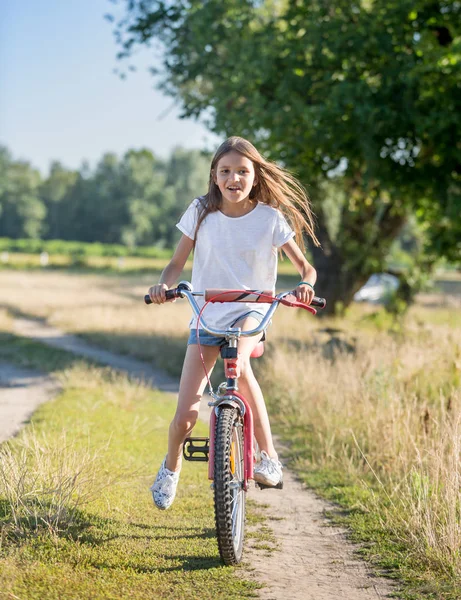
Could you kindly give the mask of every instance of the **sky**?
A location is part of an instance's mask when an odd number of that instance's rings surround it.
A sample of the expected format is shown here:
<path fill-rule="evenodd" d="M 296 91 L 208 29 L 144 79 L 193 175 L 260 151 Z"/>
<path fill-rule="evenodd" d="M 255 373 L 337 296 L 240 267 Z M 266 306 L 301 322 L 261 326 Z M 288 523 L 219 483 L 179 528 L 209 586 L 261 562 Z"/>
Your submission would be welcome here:
<path fill-rule="evenodd" d="M 180 110 L 174 99 L 155 89 L 158 82 L 148 71 L 148 67 L 160 65 L 159 56 L 146 49 L 130 60 L 138 69 L 122 81 L 113 71 L 120 65 L 115 56 L 119 50 L 112 33 L 113 25 L 104 18 L 105 13 L 120 13 L 122 4 L 115 5 L 109 0 L 2 0 L 0 4 L 0 143 L 9 149 L 15 159 L 27 160 L 46 176 L 51 161 L 58 160 L 69 168 L 79 168 L 85 159 L 92 165 L 107 151 L 121 155 L 129 149 L 147 147 L 160 156 L 167 157 L 174 147 L 214 149 L 221 141 L 195 120 L 179 120 Z"/>

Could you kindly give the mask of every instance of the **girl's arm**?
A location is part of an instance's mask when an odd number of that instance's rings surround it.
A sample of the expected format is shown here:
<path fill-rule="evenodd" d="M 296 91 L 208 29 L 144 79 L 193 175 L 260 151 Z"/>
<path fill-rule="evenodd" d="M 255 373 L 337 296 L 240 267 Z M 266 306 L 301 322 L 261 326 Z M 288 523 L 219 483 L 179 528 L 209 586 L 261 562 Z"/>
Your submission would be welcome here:
<path fill-rule="evenodd" d="M 162 272 L 158 284 L 153 286 L 149 290 L 149 294 L 153 303 L 160 304 L 166 301 L 165 291 L 171 287 L 177 280 L 182 271 L 189 256 L 193 248 L 193 240 L 185 235 L 182 235 L 171 260 Z"/>
<path fill-rule="evenodd" d="M 315 294 L 314 289 L 314 285 L 317 278 L 317 274 L 315 269 L 307 260 L 294 240 L 290 239 L 287 243 L 282 246 L 282 249 L 300 274 L 301 282 L 305 282 L 297 286 L 295 292 L 298 300 L 307 304 L 310 304 Z"/>

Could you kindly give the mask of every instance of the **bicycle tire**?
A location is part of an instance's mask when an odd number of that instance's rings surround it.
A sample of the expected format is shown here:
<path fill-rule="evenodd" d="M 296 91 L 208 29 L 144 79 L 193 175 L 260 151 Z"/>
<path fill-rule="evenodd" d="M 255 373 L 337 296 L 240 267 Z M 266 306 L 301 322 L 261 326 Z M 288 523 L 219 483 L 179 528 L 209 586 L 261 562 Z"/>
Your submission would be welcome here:
<path fill-rule="evenodd" d="M 214 499 L 216 530 L 220 555 L 225 565 L 235 565 L 241 561 L 243 551 L 245 520 L 245 507 L 246 493 L 243 488 L 244 478 L 243 422 L 237 409 L 229 406 L 224 406 L 219 409 L 216 421 L 216 427 L 214 461 Z"/>

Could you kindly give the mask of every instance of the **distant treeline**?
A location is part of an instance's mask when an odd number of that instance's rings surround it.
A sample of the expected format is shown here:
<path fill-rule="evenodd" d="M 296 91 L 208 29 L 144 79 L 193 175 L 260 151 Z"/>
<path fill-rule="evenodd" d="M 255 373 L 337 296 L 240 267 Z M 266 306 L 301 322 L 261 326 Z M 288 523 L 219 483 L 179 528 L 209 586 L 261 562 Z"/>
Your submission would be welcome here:
<path fill-rule="evenodd" d="M 111 153 L 105 154 L 93 170 L 84 164 L 80 170 L 69 170 L 57 161 L 52 164 L 49 175 L 45 178 L 27 162 L 14 159 L 6 147 L 0 147 L 0 237 L 15 239 L 28 238 L 32 240 L 68 240 L 123 245 L 133 249 L 140 246 L 155 246 L 159 248 L 172 248 L 179 234 L 174 226 L 190 201 L 207 189 L 210 159 L 199 151 L 177 149 L 164 161 L 147 149 L 130 150 L 121 158 Z"/>

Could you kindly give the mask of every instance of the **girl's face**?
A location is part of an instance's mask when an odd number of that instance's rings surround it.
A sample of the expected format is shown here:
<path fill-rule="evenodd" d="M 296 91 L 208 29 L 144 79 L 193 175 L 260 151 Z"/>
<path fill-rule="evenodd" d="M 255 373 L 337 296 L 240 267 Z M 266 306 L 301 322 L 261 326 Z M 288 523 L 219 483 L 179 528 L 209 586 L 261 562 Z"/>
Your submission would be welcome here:
<path fill-rule="evenodd" d="M 223 202 L 228 202 L 234 204 L 246 201 L 252 189 L 257 182 L 257 179 L 252 161 L 236 151 L 230 151 L 221 157 L 213 172 L 214 181 L 218 186 L 222 194 Z"/>

